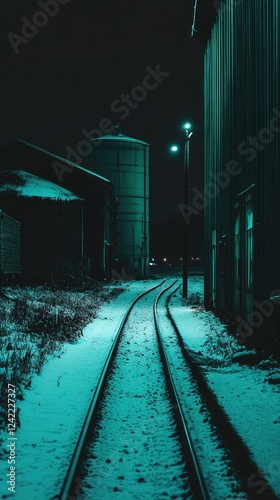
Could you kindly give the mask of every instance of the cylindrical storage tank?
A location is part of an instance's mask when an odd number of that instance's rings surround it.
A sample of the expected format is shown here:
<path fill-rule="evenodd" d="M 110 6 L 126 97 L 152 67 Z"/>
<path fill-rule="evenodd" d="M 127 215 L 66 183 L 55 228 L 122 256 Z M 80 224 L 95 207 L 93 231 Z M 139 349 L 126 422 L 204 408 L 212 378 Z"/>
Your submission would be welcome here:
<path fill-rule="evenodd" d="M 126 136 L 116 127 L 115 133 L 92 140 L 92 153 L 84 160 L 83 165 L 87 168 L 109 179 L 113 184 L 118 201 L 118 212 L 117 247 L 118 269 L 124 275 L 144 277 L 148 274 L 149 268 L 149 144 L 143 141 Z"/>

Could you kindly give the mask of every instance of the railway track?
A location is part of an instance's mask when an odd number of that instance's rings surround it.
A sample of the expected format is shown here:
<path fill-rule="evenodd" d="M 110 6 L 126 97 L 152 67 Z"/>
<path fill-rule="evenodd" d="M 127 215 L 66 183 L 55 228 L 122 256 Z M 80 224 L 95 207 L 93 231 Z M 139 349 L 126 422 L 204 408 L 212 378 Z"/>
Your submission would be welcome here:
<path fill-rule="evenodd" d="M 225 467 L 224 472 L 219 467 L 215 473 L 215 463 L 211 467 L 211 475 L 223 474 L 215 484 L 224 483 L 220 491 L 224 490 L 224 496 L 216 490 L 211 491 L 210 480 L 206 479 L 211 498 L 234 498 L 250 500 L 277 500 L 277 496 L 267 482 L 262 478 L 262 484 L 266 488 L 258 489 L 259 483 L 253 483 L 249 478 L 256 477 L 256 473 L 259 469 L 252 457 L 250 451 L 232 425 L 227 415 L 209 386 L 204 374 L 184 340 L 173 317 L 170 305 L 172 295 L 181 287 L 177 287 L 166 299 L 165 303 L 160 309 L 162 313 L 158 322 L 162 341 L 168 354 L 167 359 L 174 381 L 179 393 L 179 398 L 184 415 L 188 415 L 188 422 L 192 413 L 199 430 L 199 444 L 205 439 L 207 443 L 207 452 L 200 446 L 201 450 L 197 454 L 205 475 L 204 461 L 206 463 L 211 452 L 211 445 L 221 450 L 220 462 L 224 463 Z M 184 373 L 184 377 L 178 375 L 180 371 Z M 262 477 L 260 471 L 258 477 Z M 202 459 L 200 454 L 205 455 Z M 227 496 L 225 493 L 228 489 Z"/>
<path fill-rule="evenodd" d="M 175 282 L 167 285 L 163 282 L 137 297 L 130 306 L 120 326 L 113 345 L 107 358 L 75 449 L 59 496 L 61 500 L 78 500 L 116 497 L 129 499 L 156 498 L 192 498 L 206 500 L 209 496 L 196 454 L 169 366 L 161 336 L 157 313 L 158 301 L 161 296 L 174 286 Z M 158 293 L 159 286 L 163 289 Z"/>
<path fill-rule="evenodd" d="M 93 500 L 101 498 L 124 498 L 128 500 L 177 498 L 258 500 L 262 498 L 273 500 L 277 498 L 268 484 L 263 494 L 251 488 L 248 480 L 258 468 L 245 445 L 235 431 L 208 385 L 203 373 L 185 344 L 172 315 L 170 305 L 171 298 L 178 288 L 174 288 L 175 282 L 165 281 L 143 293 L 134 300 L 123 319 L 103 369 L 59 496 L 60 500 Z M 196 426 L 199 430 L 199 438 L 194 430 Z"/>

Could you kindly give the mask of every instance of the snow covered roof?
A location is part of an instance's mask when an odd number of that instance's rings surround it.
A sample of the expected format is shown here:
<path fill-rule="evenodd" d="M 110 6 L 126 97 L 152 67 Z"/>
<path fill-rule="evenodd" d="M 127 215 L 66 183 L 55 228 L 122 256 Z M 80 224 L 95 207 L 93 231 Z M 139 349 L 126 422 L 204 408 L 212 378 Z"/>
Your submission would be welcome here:
<path fill-rule="evenodd" d="M 17 196 L 28 197 L 35 197 L 69 201 L 78 200 L 82 200 L 82 198 L 77 197 L 74 193 L 56 184 L 27 172 L 20 170 L 6 170 L 1 172 L 0 173 L 0 194 L 7 193 L 17 194 Z"/>

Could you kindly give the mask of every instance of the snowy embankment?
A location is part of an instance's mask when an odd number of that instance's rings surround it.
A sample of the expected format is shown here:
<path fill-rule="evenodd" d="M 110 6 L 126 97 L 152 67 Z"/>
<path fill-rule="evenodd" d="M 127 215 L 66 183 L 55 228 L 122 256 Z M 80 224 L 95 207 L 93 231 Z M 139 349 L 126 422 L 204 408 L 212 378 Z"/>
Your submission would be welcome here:
<path fill-rule="evenodd" d="M 3 437 L 6 456 L 1 459 L 0 490 L 1 498 L 9 498 L 35 500 L 50 500 L 58 494 L 78 435 L 101 368 L 109 350 L 120 321 L 130 302 L 147 287 L 147 282 L 132 282 L 124 284 L 125 291 L 117 297 L 102 306 L 96 319 L 84 329 L 83 336 L 72 344 L 65 344 L 64 351 L 60 357 L 49 359 L 40 374 L 33 377 L 31 387 L 23 392 L 24 401 L 17 401 L 21 426 L 16 430 L 16 493 L 8 492 L 7 475 L 9 471 L 8 456 L 6 445 L 8 436 L 5 430 Z M 203 368 L 210 384 L 233 424 L 252 452 L 254 458 L 260 469 L 253 477 L 247 478 L 256 493 L 265 493 L 265 481 L 261 476 L 262 472 L 280 497 L 280 440 L 279 436 L 280 412 L 279 384 L 268 383 L 279 378 L 279 368 L 271 359 L 254 366 L 241 365 L 234 360 L 236 353 L 244 351 L 226 332 L 225 328 L 213 314 L 205 311 L 202 307 L 196 308 L 183 305 L 178 292 L 171 302 L 171 312 L 186 342 Z M 203 277 L 192 277 L 190 281 L 190 294 L 197 293 L 202 297 Z M 152 286 L 155 282 L 148 282 L 148 286 Z"/>
<path fill-rule="evenodd" d="M 16 453 L 16 485 L 15 492 L 8 492 L 7 474 L 10 470 L 8 449 L 9 437 L 5 429 L 1 436 L 3 448 L 0 465 L 0 492 L 1 498 L 7 498 L 11 497 L 21 500 L 26 497 L 30 500 L 48 500 L 59 493 L 67 468 L 101 369 L 123 315 L 131 301 L 147 287 L 147 283 L 141 282 L 123 283 L 122 288 L 127 288 L 122 294 L 102 306 L 97 318 L 83 330 L 83 335 L 73 343 L 64 345 L 63 353 L 49 359 L 39 375 L 34 375 L 30 388 L 23 391 L 24 400 L 16 402 L 19 412 L 20 426 L 15 433 Z M 152 286 L 153 282 L 148 285 Z"/>
<path fill-rule="evenodd" d="M 182 307 L 181 295 L 177 294 L 171 301 L 171 313 L 184 339 L 186 345 L 192 352 L 195 359 L 202 367 L 210 387 L 217 396 L 219 402 L 229 417 L 231 422 L 251 452 L 252 456 L 259 468 L 248 479 L 248 483 L 254 492 L 264 499 L 267 480 L 280 499 L 280 367 L 273 358 L 253 363 L 254 353 L 238 345 L 234 338 L 228 335 L 225 327 L 212 312 L 206 312 L 203 307 Z M 203 281 L 201 277 L 192 277 L 191 282 L 190 294 L 197 293 L 203 298 Z M 246 358 L 251 365 L 247 364 Z"/>

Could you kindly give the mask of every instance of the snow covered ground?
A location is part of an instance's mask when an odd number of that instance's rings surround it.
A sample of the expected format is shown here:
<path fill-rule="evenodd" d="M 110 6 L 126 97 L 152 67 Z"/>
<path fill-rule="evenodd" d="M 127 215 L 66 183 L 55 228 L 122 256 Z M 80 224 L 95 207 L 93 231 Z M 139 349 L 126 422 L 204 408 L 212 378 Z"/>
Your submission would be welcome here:
<path fill-rule="evenodd" d="M 225 327 L 212 312 L 207 312 L 202 308 L 182 308 L 180 293 L 172 301 L 171 312 L 188 348 L 192 350 L 197 361 L 203 366 L 205 374 L 212 390 L 216 393 L 219 403 L 223 406 L 233 425 L 246 444 L 259 468 L 248 479 L 248 483 L 254 492 L 261 495 L 265 498 L 266 479 L 280 498 L 280 367 L 273 359 L 265 360 L 253 366 L 246 365 L 246 358 L 251 355 L 244 347 L 238 346 L 234 339 L 227 334 Z M 192 277 L 191 281 L 190 294 L 198 292 L 203 297 L 203 282 L 202 277 Z"/>
<path fill-rule="evenodd" d="M 122 317 L 132 299 L 148 287 L 156 283 L 151 282 L 124 282 L 125 291 L 108 303 L 103 305 L 96 319 L 84 329 L 84 334 L 75 344 L 65 344 L 64 352 L 60 356 L 49 360 L 39 376 L 34 376 L 31 388 L 25 391 L 23 401 L 16 401 L 20 411 L 20 426 L 13 440 L 8 441 L 9 435 L 4 436 L 6 459 L 0 461 L 0 498 L 10 498 L 32 500 L 51 500 L 58 494 L 86 411 L 94 390 L 102 366 Z M 256 493 L 264 494 L 259 498 L 265 498 L 266 483 L 262 478 L 262 473 L 280 497 L 280 400 L 279 396 L 280 388 L 280 369 L 271 359 L 254 366 L 241 365 L 237 360 L 236 351 L 242 353 L 245 348 L 238 346 L 227 334 L 224 327 L 213 314 L 202 309 L 183 305 L 178 292 L 171 302 L 171 312 L 183 335 L 186 344 L 191 349 L 204 370 L 208 380 L 232 422 L 250 449 L 260 469 L 248 480 Z M 9 457 L 9 443 L 15 443 L 16 491 L 9 491 L 8 474 L 12 465 L 8 463 Z M 203 295 L 203 277 L 191 277 L 189 294 L 196 293 Z"/>
<path fill-rule="evenodd" d="M 184 460 L 183 449 L 178 434 L 172 406 L 167 389 L 155 331 L 152 305 L 159 292 L 158 288 L 149 294 L 141 298 L 131 313 L 122 335 L 106 390 L 106 394 L 100 409 L 100 417 L 94 441 L 89 448 L 85 479 L 82 480 L 82 493 L 78 498 L 90 500 L 93 498 L 123 500 L 162 499 L 171 498 L 175 499 L 190 498 L 190 483 Z"/>

